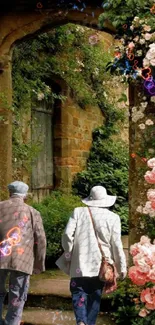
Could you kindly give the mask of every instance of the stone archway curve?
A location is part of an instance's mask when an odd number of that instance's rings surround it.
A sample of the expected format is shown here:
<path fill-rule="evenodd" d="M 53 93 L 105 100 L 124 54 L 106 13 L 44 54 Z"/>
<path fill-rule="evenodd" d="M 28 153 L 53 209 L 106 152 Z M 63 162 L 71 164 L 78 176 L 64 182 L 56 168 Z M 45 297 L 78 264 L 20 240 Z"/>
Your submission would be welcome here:
<path fill-rule="evenodd" d="M 12 91 L 11 68 L 12 49 L 16 42 L 21 42 L 23 39 L 31 37 L 36 33 L 41 33 L 49 30 L 57 26 L 68 23 L 73 23 L 78 24 L 96 29 L 99 29 L 98 24 L 98 17 L 103 11 L 102 7 L 98 7 L 94 4 L 86 7 L 84 11 L 60 9 L 56 5 L 55 9 L 36 11 L 31 11 L 25 12 L 21 11 L 3 12 L 0 16 L 0 196 L 1 198 L 5 197 L 6 185 L 11 181 L 12 173 L 12 114 L 11 110 L 12 100 Z M 107 21 L 104 26 L 103 31 L 114 34 L 115 30 L 111 24 Z"/>

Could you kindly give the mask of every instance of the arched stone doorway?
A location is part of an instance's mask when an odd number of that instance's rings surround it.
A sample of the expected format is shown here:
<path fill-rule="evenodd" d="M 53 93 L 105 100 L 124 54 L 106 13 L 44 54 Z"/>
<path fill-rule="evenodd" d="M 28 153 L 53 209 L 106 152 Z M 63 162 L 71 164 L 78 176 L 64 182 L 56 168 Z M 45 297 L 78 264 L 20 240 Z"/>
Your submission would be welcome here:
<path fill-rule="evenodd" d="M 24 2 L 20 1 L 16 1 L 16 5 L 12 4 L 11 9 L 6 9 L 6 2 L 2 2 L 2 10 L 0 22 L 0 91 L 3 95 L 1 103 L 0 113 L 2 117 L 0 123 L 0 176 L 1 192 L 5 191 L 6 185 L 11 179 L 12 172 L 11 168 L 12 164 L 12 126 L 11 113 L 12 93 L 11 70 L 11 66 L 12 50 L 15 43 L 20 41 L 26 37 L 30 37 L 36 33 L 41 33 L 44 31 L 49 30 L 55 26 L 61 25 L 70 22 L 88 26 L 98 29 L 98 17 L 102 12 L 101 1 L 98 1 L 95 5 L 88 1 L 86 1 L 86 8 L 81 11 L 75 10 L 71 7 L 69 11 L 62 4 L 62 8 L 59 7 L 56 2 L 48 1 L 48 6 L 47 4 L 39 8 L 31 2 L 27 1 Z M 114 28 L 107 22 L 105 25 L 104 30 L 114 34 Z M 29 9 L 25 12 L 24 12 L 25 8 Z"/>

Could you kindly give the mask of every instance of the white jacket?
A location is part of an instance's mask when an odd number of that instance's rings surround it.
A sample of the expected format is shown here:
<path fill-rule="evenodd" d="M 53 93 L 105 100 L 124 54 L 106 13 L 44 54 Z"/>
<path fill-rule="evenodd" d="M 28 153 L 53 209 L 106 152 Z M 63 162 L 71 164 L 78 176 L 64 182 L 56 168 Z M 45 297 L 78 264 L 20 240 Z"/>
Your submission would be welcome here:
<path fill-rule="evenodd" d="M 70 266 L 69 273 L 71 277 L 77 277 L 86 276 L 90 277 L 97 276 L 99 272 L 101 261 L 101 255 L 90 216 L 89 211 L 87 207 L 78 207 L 80 208 L 75 208 L 73 213 L 68 222 L 64 232 L 62 236 L 62 245 L 65 253 L 71 253 L 71 254 L 66 254 L 67 258 L 70 255 Z M 115 262 L 118 273 L 126 272 L 126 260 L 121 240 L 121 228 L 120 217 L 116 214 L 110 211 L 106 208 L 90 207 L 91 210 L 95 226 L 98 236 L 100 242 L 105 255 L 109 262 L 111 263 Z"/>

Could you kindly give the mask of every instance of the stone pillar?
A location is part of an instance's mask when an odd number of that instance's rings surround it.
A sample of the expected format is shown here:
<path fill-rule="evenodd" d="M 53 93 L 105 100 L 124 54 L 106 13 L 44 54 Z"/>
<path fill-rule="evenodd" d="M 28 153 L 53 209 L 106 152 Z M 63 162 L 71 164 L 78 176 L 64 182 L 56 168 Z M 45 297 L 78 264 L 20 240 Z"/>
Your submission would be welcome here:
<path fill-rule="evenodd" d="M 149 188 L 152 188 L 151 184 L 146 184 L 144 177 L 146 171 L 150 170 L 147 166 L 147 159 L 153 158 L 155 154 L 149 153 L 149 148 L 153 147 L 152 143 L 151 143 L 154 136 L 152 130 L 151 126 L 148 126 L 145 124 L 146 120 L 150 119 L 155 122 L 155 104 L 149 99 L 145 97 L 144 90 L 140 86 L 136 86 L 130 85 L 129 90 L 130 115 L 129 128 L 130 157 L 129 170 L 129 246 L 134 243 L 137 242 L 142 234 L 146 235 L 145 230 L 142 225 L 141 213 L 137 212 L 137 208 L 140 206 L 144 207 L 147 200 L 146 193 Z M 136 112 L 141 112 L 141 114 L 136 115 Z M 145 107 L 144 111 L 142 110 L 142 106 Z M 137 122 L 136 120 L 139 115 Z M 145 108 L 146 102 L 147 104 Z M 155 128 L 154 124 L 153 127 Z"/>
<path fill-rule="evenodd" d="M 3 63 L 0 57 L 0 200 L 4 199 L 7 195 L 7 184 L 11 181 L 12 173 L 12 113 L 11 109 L 12 99 L 12 88 L 11 67 L 11 53 L 10 56 L 3 57 Z"/>

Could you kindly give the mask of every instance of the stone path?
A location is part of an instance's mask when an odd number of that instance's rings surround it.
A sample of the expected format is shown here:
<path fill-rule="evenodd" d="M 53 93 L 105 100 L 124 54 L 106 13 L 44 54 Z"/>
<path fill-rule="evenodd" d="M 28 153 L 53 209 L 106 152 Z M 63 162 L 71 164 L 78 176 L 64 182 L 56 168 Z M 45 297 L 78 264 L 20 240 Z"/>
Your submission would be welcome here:
<path fill-rule="evenodd" d="M 25 325 L 31 325 L 29 324 L 39 325 L 71 325 L 76 324 L 74 315 L 72 311 L 67 311 L 55 310 L 49 309 L 51 310 L 47 310 L 39 308 L 37 310 L 33 308 L 29 308 L 24 311 L 22 319 Z M 95 325 L 114 325 L 114 323 L 111 318 L 111 317 L 105 314 L 106 313 L 101 313 L 98 317 L 97 324 Z"/>
<path fill-rule="evenodd" d="M 75 325 L 75 320 L 74 315 L 72 309 L 72 305 L 71 296 L 69 288 L 69 277 L 59 270 L 52 270 L 41 274 L 40 276 L 35 275 L 31 277 L 30 283 L 30 287 L 27 301 L 25 305 L 23 316 L 23 321 L 25 325 Z M 108 311 L 111 311 L 110 297 L 103 295 L 101 305 L 101 312 L 98 318 L 96 325 L 114 325 L 114 322 Z M 123 245 L 126 256 L 128 261 L 128 236 L 123 236 Z"/>

